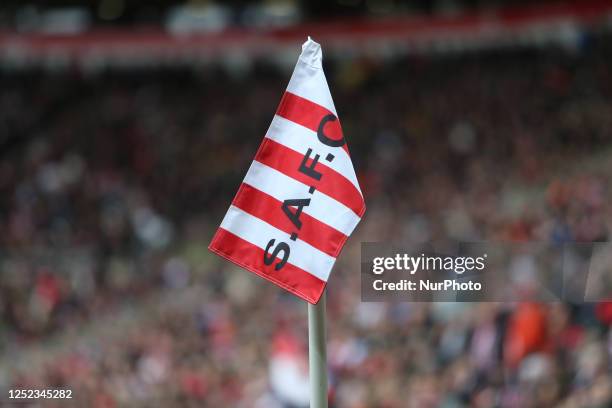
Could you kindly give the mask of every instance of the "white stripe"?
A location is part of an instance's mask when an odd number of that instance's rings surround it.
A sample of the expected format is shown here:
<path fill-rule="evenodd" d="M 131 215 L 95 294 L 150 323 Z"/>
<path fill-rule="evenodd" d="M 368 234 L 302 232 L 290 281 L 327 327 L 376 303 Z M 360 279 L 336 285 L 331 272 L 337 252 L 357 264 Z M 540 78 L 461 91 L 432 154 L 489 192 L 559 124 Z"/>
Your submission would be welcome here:
<path fill-rule="evenodd" d="M 222 222 L 220 227 L 264 250 L 271 239 L 276 239 L 275 243 L 282 242 L 286 242 L 290 248 L 290 254 L 288 260 L 292 265 L 296 266 L 326 282 L 336 259 L 322 252 L 302 240 L 290 241 L 288 234 L 276 228 L 262 220 L 247 213 L 236 207 L 231 205 Z"/>
<path fill-rule="evenodd" d="M 309 147 L 312 147 L 315 154 L 319 154 L 324 159 L 329 152 L 335 156 L 333 162 L 328 162 L 322 159 L 321 162 L 347 178 L 357 189 L 361 193 L 352 162 L 350 157 L 346 151 L 342 148 L 328 146 L 320 142 L 315 132 L 303 126 L 275 114 L 266 136 L 290 149 L 305 155 Z"/>
<path fill-rule="evenodd" d="M 322 68 L 310 65 L 300 58 L 297 63 L 287 88 L 287 91 L 318 104 L 326 108 L 337 116 L 335 108 L 326 79 Z"/>
<path fill-rule="evenodd" d="M 346 235 L 349 236 L 359 221 L 361 220 L 351 209 L 323 193 L 316 191 L 312 194 L 308 194 L 309 186 L 298 181 L 274 169 L 254 160 L 251 165 L 243 182 L 281 201 L 288 199 L 311 198 L 310 205 L 304 207 L 303 212 L 336 229 Z"/>

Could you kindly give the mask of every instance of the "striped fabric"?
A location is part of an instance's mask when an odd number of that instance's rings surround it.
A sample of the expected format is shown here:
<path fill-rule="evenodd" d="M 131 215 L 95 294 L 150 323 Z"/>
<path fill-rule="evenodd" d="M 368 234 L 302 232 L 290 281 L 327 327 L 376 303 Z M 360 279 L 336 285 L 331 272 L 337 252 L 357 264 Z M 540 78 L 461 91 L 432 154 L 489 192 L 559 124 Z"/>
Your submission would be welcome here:
<path fill-rule="evenodd" d="M 365 213 L 365 205 L 321 64 L 321 47 L 309 38 L 304 45 L 291 79 L 268 131 L 241 185 L 209 247 L 211 251 L 280 286 L 311 303 L 317 303 L 324 289 L 332 268 L 345 242 Z"/>

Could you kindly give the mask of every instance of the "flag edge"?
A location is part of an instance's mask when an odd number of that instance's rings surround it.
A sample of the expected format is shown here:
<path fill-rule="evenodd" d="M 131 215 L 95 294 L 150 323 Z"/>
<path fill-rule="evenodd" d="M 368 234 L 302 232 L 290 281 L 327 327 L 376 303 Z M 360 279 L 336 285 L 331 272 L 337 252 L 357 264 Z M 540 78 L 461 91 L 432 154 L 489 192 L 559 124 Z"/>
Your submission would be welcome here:
<path fill-rule="evenodd" d="M 295 289 L 274 277 L 263 273 L 255 268 L 245 264 L 234 257 L 213 246 L 219 229 L 218 229 L 208 247 L 209 250 L 219 256 L 250 272 L 265 280 L 273 283 L 304 300 L 311 304 L 316 305 L 320 299 L 327 285 L 326 281 L 320 280 L 324 283 L 317 297 L 313 298 Z"/>

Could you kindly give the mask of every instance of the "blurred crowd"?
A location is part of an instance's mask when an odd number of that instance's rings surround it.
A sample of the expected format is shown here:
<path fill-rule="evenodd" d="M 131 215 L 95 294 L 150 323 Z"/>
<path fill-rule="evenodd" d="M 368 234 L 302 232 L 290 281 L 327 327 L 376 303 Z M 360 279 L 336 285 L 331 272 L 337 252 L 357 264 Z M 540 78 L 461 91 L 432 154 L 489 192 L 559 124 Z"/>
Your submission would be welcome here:
<path fill-rule="evenodd" d="M 192 70 L 161 68 L 97 71 L 0 71 L 0 383 L 0 388 L 66 388 L 74 390 L 75 406 L 114 407 L 120 406 L 303 407 L 308 405 L 306 304 L 209 254 L 206 247 L 257 149 L 289 78 L 289 72 L 255 60 L 247 67 L 202 67 Z M 431 303 L 364 303 L 360 301 L 359 242 L 388 241 L 415 244 L 436 240 L 569 243 L 607 241 L 612 218 L 609 190 L 612 148 L 612 44 L 606 35 L 591 35 L 577 48 L 491 51 L 449 56 L 415 56 L 384 60 L 361 58 L 325 60 L 328 79 L 368 207 L 366 216 L 345 249 L 330 280 L 328 292 L 330 397 L 333 407 L 606 407 L 612 405 L 612 303 Z M 20 370 L 8 361 L 27 360 L 31 347 L 44 347 L 62 337 L 68 346 L 48 354 L 45 361 Z M 186 290 L 198 290 L 198 301 L 164 311 L 146 306 L 165 296 L 180 298 Z M 127 328 L 112 325 L 112 316 L 128 309 L 153 316 L 147 319 L 134 317 Z M 81 329 L 106 320 L 102 334 Z"/>

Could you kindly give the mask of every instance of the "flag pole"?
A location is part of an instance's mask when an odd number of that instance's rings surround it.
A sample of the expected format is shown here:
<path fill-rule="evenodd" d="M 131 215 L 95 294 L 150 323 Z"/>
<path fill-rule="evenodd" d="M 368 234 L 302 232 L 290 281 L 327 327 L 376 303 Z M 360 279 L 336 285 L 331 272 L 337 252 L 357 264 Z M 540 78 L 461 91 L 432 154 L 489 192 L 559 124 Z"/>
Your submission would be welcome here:
<path fill-rule="evenodd" d="M 309 364 L 310 378 L 311 408 L 327 408 L 328 404 L 327 393 L 328 395 L 327 366 L 326 339 L 326 295 L 324 291 L 316 305 L 308 304 L 309 347 Z"/>

